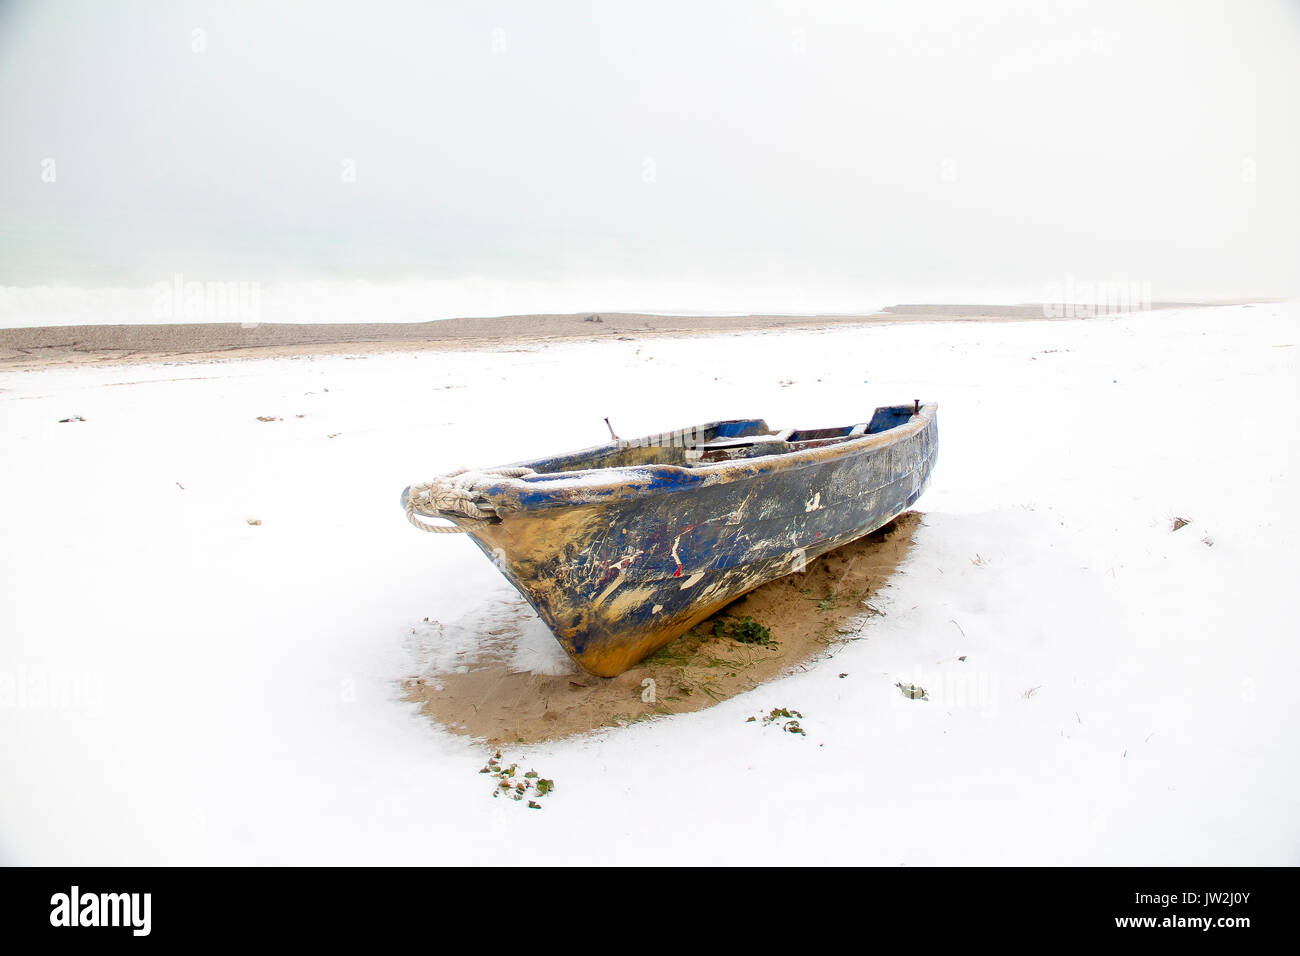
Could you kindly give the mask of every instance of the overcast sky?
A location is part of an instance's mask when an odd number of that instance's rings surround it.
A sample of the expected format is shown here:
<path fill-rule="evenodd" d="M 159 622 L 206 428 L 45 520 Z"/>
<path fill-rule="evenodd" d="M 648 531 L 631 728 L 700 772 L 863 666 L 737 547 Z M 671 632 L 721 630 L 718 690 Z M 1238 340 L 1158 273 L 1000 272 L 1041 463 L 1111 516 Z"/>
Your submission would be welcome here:
<path fill-rule="evenodd" d="M 0 283 L 88 278 L 78 270 L 93 259 L 96 281 L 127 281 L 207 262 L 261 276 L 328 270 L 363 277 L 481 274 L 820 280 L 871 289 L 1034 287 L 1064 278 L 1150 281 L 1158 298 L 1296 294 L 1300 267 L 1300 4 L 1278 0 L 1131 2 L 565 2 L 207 2 L 8 0 L 0 11 Z"/>

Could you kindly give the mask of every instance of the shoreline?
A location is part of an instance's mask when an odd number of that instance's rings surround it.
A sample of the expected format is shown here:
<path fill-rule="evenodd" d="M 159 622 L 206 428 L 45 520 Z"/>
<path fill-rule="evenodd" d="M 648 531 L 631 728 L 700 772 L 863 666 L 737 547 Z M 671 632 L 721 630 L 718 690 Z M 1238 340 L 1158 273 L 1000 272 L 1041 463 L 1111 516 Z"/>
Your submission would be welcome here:
<path fill-rule="evenodd" d="M 237 323 L 50 326 L 0 329 L 0 371 L 23 371 L 67 367 L 189 363 L 228 360 L 438 350 L 465 351 L 547 343 L 634 340 L 643 337 L 683 337 L 727 333 L 944 322 L 1081 321 L 1084 317 L 1050 317 L 1042 304 L 1002 305 L 901 304 L 863 315 L 797 315 L 673 316 L 642 313 L 545 314 L 439 320 L 420 323 L 258 324 L 247 328 Z M 1205 302 L 1201 303 L 1154 303 L 1151 310 L 1221 306 L 1239 302 Z"/>

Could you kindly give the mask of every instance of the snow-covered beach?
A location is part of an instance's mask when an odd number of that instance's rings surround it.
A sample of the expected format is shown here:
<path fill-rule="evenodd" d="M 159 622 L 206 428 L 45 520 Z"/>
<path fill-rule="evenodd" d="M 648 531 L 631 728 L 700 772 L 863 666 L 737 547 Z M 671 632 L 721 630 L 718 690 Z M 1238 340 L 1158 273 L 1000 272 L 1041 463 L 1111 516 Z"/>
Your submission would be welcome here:
<path fill-rule="evenodd" d="M 0 862 L 23 864 L 248 863 L 399 863 L 1294 864 L 1300 862 L 1300 707 L 1290 686 L 1297 667 L 1300 430 L 1300 305 L 1264 303 L 1051 322 L 908 324 L 447 351 L 0 372 L 3 604 L 0 608 L 0 741 L 9 783 L 0 789 Z M 410 634 L 426 617 L 468 628 L 493 618 L 514 595 L 468 540 L 415 534 L 397 509 L 402 486 L 456 466 L 494 464 L 599 443 L 607 415 L 626 436 L 741 415 L 804 428 L 857 420 L 865 408 L 918 398 L 940 402 L 940 457 L 911 550 L 862 635 L 831 659 L 700 712 L 504 751 L 503 758 L 556 781 L 540 812 L 491 796 L 484 746 L 434 725 L 401 696 L 413 664 Z M 780 706 L 800 711 L 805 737 L 746 720 Z M 929 701 L 904 698 L 896 682 L 926 687 Z M 560 652 L 536 641 L 536 667 Z"/>

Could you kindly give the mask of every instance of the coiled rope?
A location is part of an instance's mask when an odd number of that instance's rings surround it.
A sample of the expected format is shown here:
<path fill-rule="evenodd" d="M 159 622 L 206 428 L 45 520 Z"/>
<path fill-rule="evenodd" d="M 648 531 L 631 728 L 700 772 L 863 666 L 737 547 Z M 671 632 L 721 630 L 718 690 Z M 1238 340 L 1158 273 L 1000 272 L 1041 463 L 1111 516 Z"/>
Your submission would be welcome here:
<path fill-rule="evenodd" d="M 518 478 L 537 473 L 527 466 L 484 470 L 459 470 L 423 483 L 411 485 L 407 492 L 405 511 L 408 521 L 420 530 L 432 533 L 468 533 L 471 529 L 454 524 L 446 525 L 432 525 L 420 520 L 416 513 L 432 517 L 450 514 L 477 521 L 487 521 L 496 517 L 496 511 L 489 505 L 483 508 L 474 501 L 482 492 L 481 485 L 489 483 L 493 478 Z"/>

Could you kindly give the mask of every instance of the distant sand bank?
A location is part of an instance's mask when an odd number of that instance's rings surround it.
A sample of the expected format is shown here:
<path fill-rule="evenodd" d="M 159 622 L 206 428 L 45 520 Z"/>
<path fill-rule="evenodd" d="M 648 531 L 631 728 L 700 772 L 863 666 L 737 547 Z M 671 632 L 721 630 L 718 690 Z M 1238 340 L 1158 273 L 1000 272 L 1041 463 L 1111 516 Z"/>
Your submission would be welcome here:
<path fill-rule="evenodd" d="M 838 326 L 961 321 L 1009 322 L 1045 320 L 1043 305 L 947 305 L 905 304 L 867 315 L 814 315 L 674 316 L 628 313 L 551 314 L 441 320 L 422 323 L 364 324 L 260 324 L 247 328 L 235 323 L 156 325 L 95 325 L 0 329 L 0 370 L 18 370 L 65 366 L 132 364 L 445 349 L 460 350 L 552 341 L 594 341 Z M 1157 303 L 1155 309 L 1190 307 L 1185 303 Z"/>

